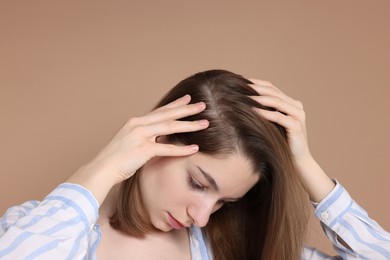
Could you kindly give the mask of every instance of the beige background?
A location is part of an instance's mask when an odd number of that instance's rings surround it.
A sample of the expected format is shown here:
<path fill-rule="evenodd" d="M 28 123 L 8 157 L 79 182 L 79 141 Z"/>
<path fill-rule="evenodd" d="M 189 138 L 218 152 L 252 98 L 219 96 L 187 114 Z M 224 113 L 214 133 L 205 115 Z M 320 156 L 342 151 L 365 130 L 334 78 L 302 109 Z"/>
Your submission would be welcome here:
<path fill-rule="evenodd" d="M 305 103 L 311 151 L 329 175 L 339 180 L 359 203 L 386 229 L 390 231 L 390 213 L 388 201 L 390 197 L 388 166 L 390 155 L 389 83 L 390 53 L 390 1 L 240 1 L 111 1 L 20 1 L 2 0 L 0 4 L 0 142 L 0 211 L 4 212 L 9 207 L 30 199 L 41 199 L 85 162 L 93 157 L 130 116 L 143 115 L 171 87 L 180 80 L 198 71 L 214 68 L 221 68 L 249 76 L 269 80 L 292 96 Z M 330 245 L 323 236 L 315 220 L 309 243 L 330 252 Z"/>

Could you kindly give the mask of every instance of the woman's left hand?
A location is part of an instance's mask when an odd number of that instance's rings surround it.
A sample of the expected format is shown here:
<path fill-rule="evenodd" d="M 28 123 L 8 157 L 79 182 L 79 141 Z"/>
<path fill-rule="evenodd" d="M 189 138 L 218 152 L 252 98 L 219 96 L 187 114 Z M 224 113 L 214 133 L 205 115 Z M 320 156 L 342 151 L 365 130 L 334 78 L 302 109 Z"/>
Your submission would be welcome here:
<path fill-rule="evenodd" d="M 305 118 L 305 113 L 301 102 L 293 99 L 274 86 L 271 82 L 255 79 L 248 79 L 255 84 L 250 84 L 250 86 L 256 90 L 261 96 L 253 96 L 251 97 L 261 104 L 267 107 L 272 107 L 278 111 L 272 111 L 256 108 L 255 108 L 263 118 L 276 123 L 282 126 L 286 129 L 289 144 L 292 154 L 297 162 L 304 160 L 311 159 L 311 156 L 308 145 Z"/>
<path fill-rule="evenodd" d="M 321 168 L 313 158 L 309 150 L 307 138 L 305 119 L 305 113 L 301 102 L 293 99 L 285 94 L 277 88 L 271 82 L 255 79 L 248 79 L 254 84 L 250 84 L 261 96 L 252 96 L 252 98 L 264 106 L 276 109 L 278 111 L 272 111 L 255 108 L 263 118 L 280 125 L 286 129 L 289 145 L 303 182 L 305 185 L 312 201 L 319 202 L 328 195 L 335 185 L 334 183 Z"/>

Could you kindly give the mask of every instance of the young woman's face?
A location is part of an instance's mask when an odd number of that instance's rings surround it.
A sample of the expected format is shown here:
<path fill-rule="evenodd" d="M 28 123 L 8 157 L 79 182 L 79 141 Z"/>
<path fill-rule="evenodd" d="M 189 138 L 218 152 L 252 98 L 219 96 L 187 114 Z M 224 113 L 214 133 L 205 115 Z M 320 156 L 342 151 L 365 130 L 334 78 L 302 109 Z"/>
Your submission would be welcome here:
<path fill-rule="evenodd" d="M 211 214 L 220 208 L 225 203 L 233 202 L 244 196 L 247 191 L 258 181 L 259 175 L 254 173 L 249 161 L 237 153 L 224 158 L 218 158 L 199 153 L 185 157 L 158 157 L 154 158 L 145 164 L 140 175 L 140 185 L 142 200 L 151 222 L 154 227 L 165 232 L 175 229 L 179 229 L 193 225 L 200 227 L 204 227 L 207 223 Z"/>

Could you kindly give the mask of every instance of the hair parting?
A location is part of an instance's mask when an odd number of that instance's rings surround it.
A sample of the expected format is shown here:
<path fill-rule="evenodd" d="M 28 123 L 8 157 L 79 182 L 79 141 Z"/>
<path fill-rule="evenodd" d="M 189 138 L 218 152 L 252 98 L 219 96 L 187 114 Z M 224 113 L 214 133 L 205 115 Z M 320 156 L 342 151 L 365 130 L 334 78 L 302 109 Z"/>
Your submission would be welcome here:
<path fill-rule="evenodd" d="M 255 173 L 259 175 L 259 181 L 243 198 L 236 202 L 227 204 L 211 215 L 208 223 L 204 230 L 211 247 L 214 259 L 218 260 L 255 259 L 271 259 L 275 260 L 300 259 L 303 242 L 310 214 L 310 206 L 307 193 L 302 183 L 292 157 L 284 128 L 259 116 L 253 107 L 274 110 L 263 106 L 250 97 L 259 95 L 253 88 L 249 86 L 252 82 L 241 76 L 225 70 L 211 70 L 195 74 L 180 82 L 163 97 L 156 107 L 160 107 L 173 101 L 187 94 L 191 95 L 191 103 L 196 103 L 202 101 L 206 103 L 206 110 L 201 113 L 181 119 L 188 121 L 204 119 L 209 120 L 209 127 L 202 131 L 186 133 L 179 133 L 166 136 L 167 143 L 198 144 L 200 152 L 217 157 L 222 157 L 235 153 L 241 153 L 250 161 Z M 142 170 L 141 168 L 133 177 L 123 183 L 115 214 L 111 217 L 110 222 L 113 227 L 121 230 L 130 235 L 141 236 L 153 229 L 150 223 L 146 223 L 147 215 L 142 206 L 142 199 L 139 195 L 138 176 Z"/>

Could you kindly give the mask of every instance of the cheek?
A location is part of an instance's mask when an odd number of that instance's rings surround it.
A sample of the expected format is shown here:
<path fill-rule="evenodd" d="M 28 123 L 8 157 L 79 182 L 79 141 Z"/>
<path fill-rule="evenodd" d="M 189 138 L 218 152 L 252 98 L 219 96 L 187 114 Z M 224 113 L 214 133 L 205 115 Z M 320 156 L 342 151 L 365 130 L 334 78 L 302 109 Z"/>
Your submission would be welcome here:
<path fill-rule="evenodd" d="M 186 206 L 192 201 L 194 200 L 194 196 L 196 196 L 196 192 L 192 191 L 188 184 L 188 174 L 186 170 L 186 165 L 180 162 L 181 161 L 169 160 L 162 160 L 157 163 L 149 164 L 149 167 L 145 168 L 145 184 L 146 192 L 154 205 L 159 205 L 163 207 L 175 208 L 179 207 Z"/>
<path fill-rule="evenodd" d="M 154 191 L 153 191 L 156 195 L 158 199 L 164 201 L 168 203 L 178 203 L 183 204 L 185 201 L 190 199 L 191 195 L 191 191 L 187 183 L 187 178 L 185 174 L 186 173 L 182 173 L 170 171 L 162 171 L 157 173 L 154 179 Z"/>

